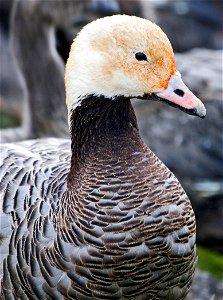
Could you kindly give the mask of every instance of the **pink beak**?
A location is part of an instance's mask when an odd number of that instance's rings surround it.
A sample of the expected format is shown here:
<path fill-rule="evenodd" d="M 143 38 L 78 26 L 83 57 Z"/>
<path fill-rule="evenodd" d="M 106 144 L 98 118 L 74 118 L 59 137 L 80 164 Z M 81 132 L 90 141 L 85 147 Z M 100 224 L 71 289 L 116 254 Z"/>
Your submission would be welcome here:
<path fill-rule="evenodd" d="M 174 75 L 173 74 L 169 80 L 168 87 L 164 90 L 155 94 L 161 98 L 166 102 L 167 102 L 171 105 L 176 106 L 188 113 L 191 114 L 196 115 L 202 118 L 204 118 L 206 114 L 206 110 L 203 103 L 194 95 L 182 81 L 180 73 L 177 70 Z"/>

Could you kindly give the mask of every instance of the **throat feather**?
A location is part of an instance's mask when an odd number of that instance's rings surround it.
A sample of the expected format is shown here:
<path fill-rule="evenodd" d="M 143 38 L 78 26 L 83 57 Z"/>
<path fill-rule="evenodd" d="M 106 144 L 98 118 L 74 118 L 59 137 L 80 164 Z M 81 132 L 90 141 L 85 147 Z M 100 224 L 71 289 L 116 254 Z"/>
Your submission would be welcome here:
<path fill-rule="evenodd" d="M 72 178 L 89 155 L 93 157 L 91 153 L 96 153 L 100 151 L 106 151 L 111 148 L 118 149 L 121 143 L 126 143 L 126 139 L 133 139 L 135 135 L 139 136 L 136 118 L 133 108 L 129 99 L 122 97 L 118 97 L 115 99 L 108 99 L 102 96 L 89 95 L 81 100 L 81 104 L 72 111 L 70 117 L 71 138 L 72 142 L 71 146 L 72 148 L 72 159 L 71 164 Z"/>
<path fill-rule="evenodd" d="M 133 129 L 138 129 L 136 118 L 133 108 L 129 99 L 118 97 L 115 99 L 107 99 L 102 96 L 95 96 L 91 95 L 86 97 L 81 100 L 81 105 L 75 108 L 71 113 L 70 121 L 71 123 L 71 128 L 72 150 L 74 150 L 73 147 L 78 147 L 80 152 L 82 145 L 88 146 L 92 140 L 96 143 L 100 142 L 99 138 L 110 136 L 117 136 L 124 132 L 127 133 L 131 133 Z"/>

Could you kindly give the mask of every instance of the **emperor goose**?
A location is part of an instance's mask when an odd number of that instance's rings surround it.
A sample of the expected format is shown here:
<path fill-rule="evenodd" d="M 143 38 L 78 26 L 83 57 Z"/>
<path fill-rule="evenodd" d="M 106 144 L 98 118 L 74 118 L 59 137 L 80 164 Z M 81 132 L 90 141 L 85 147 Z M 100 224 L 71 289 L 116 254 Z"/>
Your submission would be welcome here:
<path fill-rule="evenodd" d="M 175 177 L 168 169 L 143 142 L 139 134 L 136 118 L 129 99 L 136 97 L 145 101 L 158 100 L 177 107 L 187 113 L 201 117 L 205 117 L 205 108 L 198 98 L 185 86 L 176 68 L 173 51 L 168 39 L 159 27 L 147 20 L 132 16 L 117 15 L 99 19 L 85 26 L 72 45 L 65 73 L 66 101 L 69 113 L 69 123 L 71 135 L 71 154 L 69 141 L 57 139 L 32 140 L 13 144 L 2 145 L 1 187 L 2 211 L 1 231 L 2 287 L 1 293 L 4 299 L 120 299 L 184 299 L 191 284 L 197 260 L 195 245 L 195 218 L 189 199 Z"/>

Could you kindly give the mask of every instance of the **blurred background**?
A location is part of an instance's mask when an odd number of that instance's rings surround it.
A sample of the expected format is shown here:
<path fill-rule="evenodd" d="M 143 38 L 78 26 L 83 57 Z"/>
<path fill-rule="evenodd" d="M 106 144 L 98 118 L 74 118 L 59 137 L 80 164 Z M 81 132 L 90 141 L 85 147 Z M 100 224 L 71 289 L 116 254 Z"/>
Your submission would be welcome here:
<path fill-rule="evenodd" d="M 63 78 L 64 74 L 64 65 L 68 56 L 71 42 L 81 28 L 89 22 L 99 17 L 116 14 L 124 14 L 135 15 L 149 19 L 157 23 L 168 36 L 173 46 L 178 67 L 186 84 L 206 104 L 207 116 L 204 120 L 191 116 L 160 103 L 133 100 L 142 136 L 147 144 L 178 178 L 190 197 L 197 218 L 197 239 L 199 259 L 198 265 L 199 269 L 196 274 L 192 289 L 186 300 L 223 299 L 223 92 L 223 38 L 223 1 L 219 0 L 115 0 L 0 0 L 0 134 L 1 142 L 13 142 L 25 139 L 52 136 L 69 138 Z"/>

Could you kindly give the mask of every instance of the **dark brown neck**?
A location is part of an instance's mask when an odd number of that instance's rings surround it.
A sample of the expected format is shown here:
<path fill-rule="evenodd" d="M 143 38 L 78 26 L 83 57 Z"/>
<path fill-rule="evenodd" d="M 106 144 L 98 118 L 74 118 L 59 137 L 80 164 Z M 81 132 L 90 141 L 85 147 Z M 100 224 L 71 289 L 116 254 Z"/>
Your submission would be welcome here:
<path fill-rule="evenodd" d="M 71 170 L 68 179 L 68 186 L 72 182 L 80 168 L 86 160 L 88 156 L 100 151 L 106 151 L 106 148 L 113 149 L 119 148 L 121 140 L 128 137 L 131 139 L 134 134 L 138 134 L 138 128 L 135 114 L 133 108 L 129 99 L 119 97 L 115 99 L 107 99 L 102 96 L 94 96 L 90 95 L 82 100 L 80 106 L 76 107 L 74 111 L 72 111 L 70 119 L 71 125 L 72 153 Z"/>

